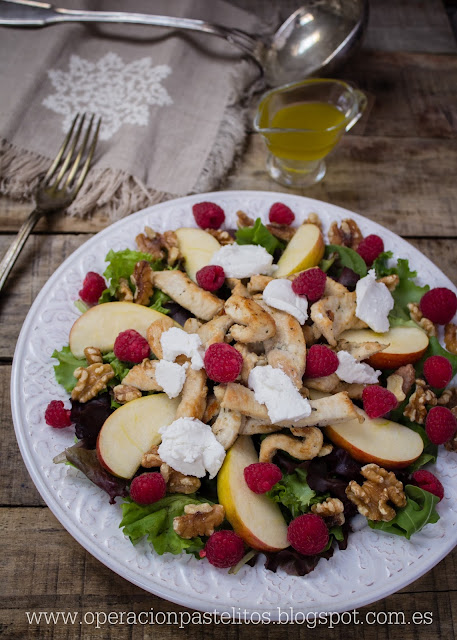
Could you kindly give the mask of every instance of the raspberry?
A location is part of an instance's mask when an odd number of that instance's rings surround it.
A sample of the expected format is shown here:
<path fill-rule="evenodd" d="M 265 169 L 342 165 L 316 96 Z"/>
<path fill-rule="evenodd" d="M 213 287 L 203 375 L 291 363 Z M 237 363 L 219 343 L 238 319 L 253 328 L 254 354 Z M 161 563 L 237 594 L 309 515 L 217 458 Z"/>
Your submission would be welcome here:
<path fill-rule="evenodd" d="M 419 305 L 423 315 L 434 323 L 444 325 L 451 321 L 457 310 L 457 297 L 455 293 L 447 288 L 439 287 L 430 290 L 423 295 Z"/>
<path fill-rule="evenodd" d="M 312 345 L 308 352 L 306 359 L 306 364 L 305 377 L 310 378 L 317 378 L 330 375 L 336 371 L 339 365 L 338 357 L 330 348 L 324 345 Z"/>
<path fill-rule="evenodd" d="M 244 554 L 244 543 L 241 537 L 233 531 L 229 530 L 220 530 L 215 532 L 211 535 L 206 543 L 205 548 L 199 553 L 200 557 L 206 557 L 213 566 L 220 568 L 228 568 L 237 564 L 242 558 Z"/>
<path fill-rule="evenodd" d="M 286 225 L 290 225 L 295 220 L 295 216 L 291 209 L 286 205 L 279 202 L 275 202 L 271 207 L 269 213 L 269 219 L 271 223 Z"/>
<path fill-rule="evenodd" d="M 199 286 L 206 291 L 216 291 L 225 283 L 225 273 L 223 267 L 216 265 L 209 265 L 200 269 L 196 274 L 196 279 Z"/>
<path fill-rule="evenodd" d="M 444 489 L 442 484 L 434 474 L 426 470 L 416 470 L 412 475 L 412 480 L 415 485 L 433 494 L 438 497 L 440 501 L 444 498 Z"/>
<path fill-rule="evenodd" d="M 234 381 L 240 373 L 243 365 L 243 356 L 233 347 L 225 343 L 214 343 L 207 348 L 204 357 L 204 363 L 207 375 L 212 381 L 225 383 Z"/>
<path fill-rule="evenodd" d="M 130 496 L 133 501 L 139 504 L 144 505 L 152 504 L 163 498 L 166 493 L 166 483 L 162 475 L 158 472 L 147 472 L 133 478 L 130 487 Z"/>
<path fill-rule="evenodd" d="M 122 361 L 135 363 L 139 363 L 149 356 L 150 348 L 147 340 L 140 335 L 135 329 L 129 329 L 122 332 L 116 337 L 113 350 L 116 357 L 117 358 Z"/>
<path fill-rule="evenodd" d="M 357 253 L 362 257 L 368 266 L 371 266 L 374 261 L 384 250 L 384 244 L 382 239 L 378 235 L 372 234 L 364 238 L 359 245 L 357 249 Z"/>
<path fill-rule="evenodd" d="M 300 553 L 304 555 L 314 555 L 322 552 L 328 543 L 329 537 L 329 531 L 323 519 L 316 514 L 306 513 L 292 520 L 288 527 L 287 538 L 293 548 Z"/>
<path fill-rule="evenodd" d="M 45 411 L 45 420 L 48 425 L 54 428 L 62 428 L 70 426 L 72 423 L 70 416 L 71 410 L 64 409 L 64 402 L 57 400 L 52 400 L 48 405 Z"/>
<path fill-rule="evenodd" d="M 436 355 L 428 358 L 426 360 L 423 367 L 423 372 L 426 379 L 429 384 L 430 385 L 437 388 L 445 388 L 452 378 L 452 366 L 449 360 L 443 356 Z"/>
<path fill-rule="evenodd" d="M 223 209 L 217 204 L 210 202 L 202 202 L 193 205 L 192 210 L 197 225 L 203 229 L 211 228 L 212 229 L 218 229 L 223 223 L 225 219 L 225 215 Z"/>
<path fill-rule="evenodd" d="M 92 306 L 98 303 L 98 301 L 101 295 L 106 288 L 106 283 L 103 277 L 97 273 L 91 271 L 86 274 L 82 288 L 79 292 L 79 295 L 82 301 L 88 305 Z"/>
<path fill-rule="evenodd" d="M 312 303 L 320 299 L 324 293 L 326 282 L 326 275 L 319 267 L 315 267 L 300 273 L 292 282 L 292 290 L 296 295 L 305 296 L 307 297 L 310 303 Z"/>
<path fill-rule="evenodd" d="M 275 484 L 281 480 L 282 474 L 278 466 L 272 463 L 266 462 L 249 464 L 244 470 L 244 478 L 250 490 L 258 494 L 263 494 L 270 490 Z"/>
<path fill-rule="evenodd" d="M 398 403 L 396 396 L 389 390 L 379 385 L 369 385 L 363 389 L 362 395 L 363 407 L 365 411 L 370 418 L 379 418 L 397 407 Z"/>
<path fill-rule="evenodd" d="M 425 428 L 427 435 L 432 443 L 439 445 L 444 443 L 451 439 L 457 430 L 457 419 L 449 409 L 441 406 L 434 407 L 428 412 L 425 424 Z"/>

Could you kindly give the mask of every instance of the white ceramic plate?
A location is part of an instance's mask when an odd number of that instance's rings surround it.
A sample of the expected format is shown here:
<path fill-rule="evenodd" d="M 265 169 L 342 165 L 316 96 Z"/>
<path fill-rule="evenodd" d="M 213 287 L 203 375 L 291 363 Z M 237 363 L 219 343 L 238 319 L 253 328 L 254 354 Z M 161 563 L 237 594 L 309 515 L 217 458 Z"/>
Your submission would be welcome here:
<path fill-rule="evenodd" d="M 44 411 L 49 401 L 56 398 L 68 401 L 68 396 L 54 381 L 52 351 L 68 343 L 69 330 L 79 314 L 74 305 L 84 276 L 88 270 L 105 271 L 104 257 L 109 249 L 134 248 L 134 237 L 147 225 L 159 231 L 195 225 L 191 210 L 193 203 L 208 200 L 216 202 L 226 211 L 226 227 L 236 227 L 236 211 L 242 208 L 249 216 L 267 219 L 269 208 L 274 201 L 284 202 L 294 210 L 298 225 L 312 211 L 318 213 L 326 231 L 331 221 L 351 217 L 356 220 L 364 234 L 378 233 L 395 256 L 408 258 L 413 268 L 418 270 L 420 283 L 455 288 L 439 269 L 407 242 L 381 226 L 347 210 L 319 201 L 281 193 L 246 191 L 232 191 L 197 195 L 166 202 L 141 211 L 114 224 L 92 238 L 70 256 L 45 285 L 29 311 L 18 341 L 13 364 L 11 392 L 14 425 L 22 456 L 36 486 L 49 507 L 71 535 L 94 556 L 118 574 L 145 590 L 182 605 L 199 610 L 236 613 L 240 610 L 250 612 L 268 612 L 271 620 L 278 619 L 278 607 L 306 613 L 352 610 L 390 595 L 420 577 L 450 552 L 457 542 L 457 456 L 441 449 L 435 470 L 444 486 L 446 498 L 437 506 L 442 519 L 436 524 L 427 526 L 410 541 L 366 528 L 351 535 L 347 551 L 337 551 L 329 561 L 322 560 L 312 573 L 304 577 L 287 576 L 282 570 L 275 573 L 265 570 L 260 559 L 255 568 L 244 567 L 235 577 L 191 556 L 156 555 L 151 547 L 143 542 L 134 547 L 119 529 L 120 507 L 109 504 L 107 495 L 71 466 L 53 464 L 52 458 L 73 442 L 71 430 L 55 430 L 44 424 Z"/>

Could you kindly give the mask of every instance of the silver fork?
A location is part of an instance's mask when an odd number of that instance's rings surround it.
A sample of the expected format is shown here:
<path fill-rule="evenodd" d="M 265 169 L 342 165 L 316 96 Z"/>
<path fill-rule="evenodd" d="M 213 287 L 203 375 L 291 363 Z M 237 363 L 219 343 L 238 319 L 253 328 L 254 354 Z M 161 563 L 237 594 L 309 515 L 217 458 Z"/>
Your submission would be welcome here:
<path fill-rule="evenodd" d="M 2 290 L 6 280 L 18 256 L 35 225 L 42 216 L 66 209 L 76 197 L 87 175 L 96 147 L 101 120 L 92 115 L 79 148 L 78 144 L 86 118 L 86 114 L 77 114 L 65 139 L 55 158 L 38 187 L 35 196 L 36 207 L 28 217 L 21 227 L 15 239 L 0 262 L 0 291 Z"/>

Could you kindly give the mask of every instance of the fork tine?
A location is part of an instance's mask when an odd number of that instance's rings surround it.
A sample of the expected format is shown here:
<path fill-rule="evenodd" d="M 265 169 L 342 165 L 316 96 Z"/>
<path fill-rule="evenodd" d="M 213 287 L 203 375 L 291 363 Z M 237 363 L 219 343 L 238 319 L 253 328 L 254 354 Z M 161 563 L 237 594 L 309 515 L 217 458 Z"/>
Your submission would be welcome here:
<path fill-rule="evenodd" d="M 76 197 L 84 181 L 89 170 L 90 165 L 94 154 L 97 143 L 99 131 L 101 123 L 101 117 L 99 117 L 96 128 L 94 134 L 92 143 L 89 149 L 88 154 L 79 177 L 73 189 L 73 197 Z M 92 125 L 93 116 L 90 124 Z"/>
<path fill-rule="evenodd" d="M 94 114 L 93 114 L 88 125 L 85 135 L 80 148 L 70 170 L 67 178 L 62 188 L 64 189 L 70 186 L 77 172 L 88 143 L 91 132 L 94 119 Z"/>
<path fill-rule="evenodd" d="M 56 171 L 57 167 L 58 167 L 62 157 L 66 150 L 69 142 L 73 134 L 77 121 L 80 116 L 79 112 L 73 120 L 70 129 L 61 146 L 55 158 L 43 179 L 43 184 L 48 183 Z"/>
<path fill-rule="evenodd" d="M 66 172 L 71 161 L 80 137 L 83 126 L 86 118 L 86 114 L 84 113 L 81 118 L 76 133 L 72 142 L 69 150 L 65 157 L 54 184 L 52 188 L 54 192 L 58 190 L 59 184 Z"/>

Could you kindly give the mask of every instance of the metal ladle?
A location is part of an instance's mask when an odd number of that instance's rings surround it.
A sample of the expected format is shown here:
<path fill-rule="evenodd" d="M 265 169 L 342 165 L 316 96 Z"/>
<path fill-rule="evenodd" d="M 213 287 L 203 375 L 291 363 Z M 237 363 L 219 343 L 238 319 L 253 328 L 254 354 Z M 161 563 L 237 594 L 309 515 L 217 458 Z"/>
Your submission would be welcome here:
<path fill-rule="evenodd" d="M 202 20 L 123 12 L 89 11 L 58 8 L 48 3 L 29 0 L 0 0 L 0 26 L 39 27 L 65 22 L 93 22 L 138 24 L 196 31 L 214 35 L 223 38 L 254 59 L 264 73 L 267 82 L 271 87 L 303 79 L 317 73 L 328 73 L 345 60 L 362 35 L 368 17 L 368 0 L 310 0 L 291 15 L 271 37 L 257 37 L 238 29 L 212 24 Z"/>

